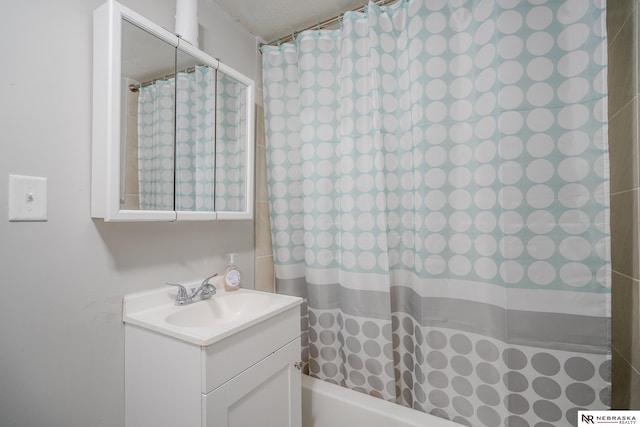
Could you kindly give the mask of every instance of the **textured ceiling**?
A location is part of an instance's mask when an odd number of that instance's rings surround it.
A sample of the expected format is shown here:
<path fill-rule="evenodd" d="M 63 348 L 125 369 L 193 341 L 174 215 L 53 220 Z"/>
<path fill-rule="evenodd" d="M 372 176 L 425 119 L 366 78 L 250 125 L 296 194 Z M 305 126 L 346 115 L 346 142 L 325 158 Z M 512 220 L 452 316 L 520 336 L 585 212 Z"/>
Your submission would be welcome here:
<path fill-rule="evenodd" d="M 339 15 L 349 10 L 355 9 L 366 4 L 368 0 L 212 0 L 254 35 L 261 37 L 266 42 L 271 42 Z"/>

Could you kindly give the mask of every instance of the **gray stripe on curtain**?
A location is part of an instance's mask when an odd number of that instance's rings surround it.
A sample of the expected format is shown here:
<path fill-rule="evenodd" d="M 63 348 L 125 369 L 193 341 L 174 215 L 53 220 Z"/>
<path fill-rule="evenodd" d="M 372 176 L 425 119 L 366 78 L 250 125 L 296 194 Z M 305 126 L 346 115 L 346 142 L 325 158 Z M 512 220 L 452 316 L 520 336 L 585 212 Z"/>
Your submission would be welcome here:
<path fill-rule="evenodd" d="M 572 314 L 511 310 L 495 305 L 459 299 L 435 297 L 420 297 L 414 290 L 401 286 L 393 286 L 391 292 L 394 312 L 403 312 L 411 315 L 420 322 L 422 326 L 449 328 L 488 336 L 510 344 L 584 353 L 607 354 L 609 345 L 607 332 L 610 326 L 610 319 L 606 317 L 585 316 Z"/>
<path fill-rule="evenodd" d="M 276 292 L 280 294 L 301 297 L 305 299 L 307 298 L 307 284 L 306 279 L 302 277 L 291 279 L 281 279 L 276 277 Z"/>
<path fill-rule="evenodd" d="M 345 313 L 354 316 L 382 319 L 388 319 L 391 311 L 389 294 L 385 292 L 353 290 L 336 284 L 313 284 L 306 282 L 305 278 L 281 279 L 276 278 L 276 289 L 278 293 L 301 297 L 307 299 L 309 307 L 320 309 L 332 309 L 339 308 Z"/>
<path fill-rule="evenodd" d="M 604 354 L 608 353 L 610 320 L 606 317 L 584 316 L 572 314 L 537 312 L 505 309 L 496 305 L 450 298 L 432 297 L 421 297 L 413 290 L 403 286 L 393 286 L 390 293 L 375 291 L 354 290 L 335 284 L 321 285 L 307 283 L 304 278 L 277 280 L 277 289 L 279 293 L 306 298 L 311 309 L 340 309 L 343 313 L 353 316 L 381 319 L 389 319 L 390 312 L 402 312 L 410 315 L 425 327 L 448 328 L 483 335 L 511 344 L 585 353 Z"/>

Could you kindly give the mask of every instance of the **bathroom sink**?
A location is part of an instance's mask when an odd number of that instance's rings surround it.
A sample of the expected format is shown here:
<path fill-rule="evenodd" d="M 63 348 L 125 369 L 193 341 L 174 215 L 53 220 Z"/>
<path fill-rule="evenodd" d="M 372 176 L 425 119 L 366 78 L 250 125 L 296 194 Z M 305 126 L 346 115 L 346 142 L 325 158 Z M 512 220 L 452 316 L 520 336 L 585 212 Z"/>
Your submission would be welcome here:
<path fill-rule="evenodd" d="M 235 293 L 232 292 L 221 295 L 216 295 L 210 299 L 198 302 L 182 307 L 177 311 L 168 315 L 165 319 L 167 323 L 181 327 L 199 327 L 203 324 L 214 325 L 236 321 L 244 317 L 248 317 L 263 311 L 273 304 L 274 300 L 279 295 L 262 293 L 251 293 L 247 292 Z"/>
<path fill-rule="evenodd" d="M 244 289 L 226 293 L 223 288 L 217 290 L 216 295 L 209 299 L 182 306 L 175 306 L 176 289 L 172 287 L 165 287 L 156 290 L 127 295 L 123 299 L 123 322 L 134 325 L 202 346 L 207 346 L 277 315 L 299 305 L 302 300 L 301 298 Z"/>

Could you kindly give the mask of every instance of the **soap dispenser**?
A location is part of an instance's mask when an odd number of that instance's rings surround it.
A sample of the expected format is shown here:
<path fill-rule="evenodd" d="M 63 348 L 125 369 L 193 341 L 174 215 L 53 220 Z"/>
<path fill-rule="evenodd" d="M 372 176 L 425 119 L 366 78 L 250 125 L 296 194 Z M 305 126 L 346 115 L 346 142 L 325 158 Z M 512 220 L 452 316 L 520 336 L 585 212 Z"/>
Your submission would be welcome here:
<path fill-rule="evenodd" d="M 235 259 L 236 253 L 229 253 L 229 263 L 225 271 L 224 278 L 225 291 L 234 291 L 240 288 L 241 280 L 241 274 L 238 268 L 235 264 Z"/>

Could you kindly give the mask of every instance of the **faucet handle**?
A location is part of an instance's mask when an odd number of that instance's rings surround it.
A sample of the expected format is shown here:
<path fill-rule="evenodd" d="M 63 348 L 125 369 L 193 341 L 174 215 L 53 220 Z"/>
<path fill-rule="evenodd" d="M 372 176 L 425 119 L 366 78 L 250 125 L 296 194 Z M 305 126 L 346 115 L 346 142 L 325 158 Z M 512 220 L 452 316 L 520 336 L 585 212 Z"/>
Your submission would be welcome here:
<path fill-rule="evenodd" d="M 201 299 L 206 299 L 210 298 L 216 294 L 216 289 L 214 285 L 208 282 L 210 281 L 210 280 L 218 275 L 218 273 L 216 273 L 210 276 L 209 276 L 203 280 L 202 284 L 199 289 Z"/>
<path fill-rule="evenodd" d="M 185 287 L 181 284 L 175 283 L 170 283 L 168 282 L 165 284 L 178 287 L 178 293 L 176 299 L 176 304 L 180 304 L 180 302 L 184 303 L 185 301 L 189 299 L 189 293 Z"/>
<path fill-rule="evenodd" d="M 213 278 L 219 275 L 217 274 L 219 273 L 214 273 L 214 274 L 209 276 L 202 281 L 202 284 L 203 286 L 209 284 L 209 281 Z"/>

